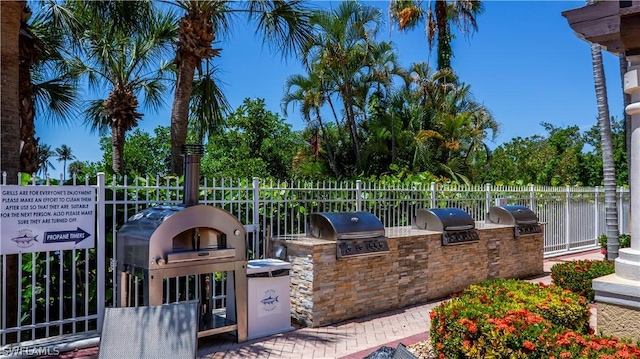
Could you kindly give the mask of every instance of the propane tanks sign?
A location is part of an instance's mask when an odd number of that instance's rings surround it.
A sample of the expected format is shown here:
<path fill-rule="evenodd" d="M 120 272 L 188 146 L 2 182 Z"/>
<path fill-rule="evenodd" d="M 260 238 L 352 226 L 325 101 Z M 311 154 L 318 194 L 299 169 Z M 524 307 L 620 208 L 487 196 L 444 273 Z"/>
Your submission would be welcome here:
<path fill-rule="evenodd" d="M 94 248 L 96 191 L 94 187 L 88 186 L 62 186 L 58 187 L 26 186 L 0 186 L 0 254 L 10 254 L 73 249 Z"/>

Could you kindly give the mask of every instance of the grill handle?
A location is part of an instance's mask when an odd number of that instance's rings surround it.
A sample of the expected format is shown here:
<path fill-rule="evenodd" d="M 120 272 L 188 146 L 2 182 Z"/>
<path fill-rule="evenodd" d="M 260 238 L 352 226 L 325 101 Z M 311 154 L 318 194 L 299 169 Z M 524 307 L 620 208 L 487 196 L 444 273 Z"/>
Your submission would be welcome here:
<path fill-rule="evenodd" d="M 458 231 L 474 229 L 475 227 L 471 225 L 465 225 L 461 226 L 450 226 L 444 229 L 447 231 Z"/>

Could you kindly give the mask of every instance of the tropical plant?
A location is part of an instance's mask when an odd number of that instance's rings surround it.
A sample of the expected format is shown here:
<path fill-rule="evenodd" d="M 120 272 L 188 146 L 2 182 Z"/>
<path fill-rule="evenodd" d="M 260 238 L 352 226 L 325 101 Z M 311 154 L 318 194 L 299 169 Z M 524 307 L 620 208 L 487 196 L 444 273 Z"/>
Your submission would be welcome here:
<path fill-rule="evenodd" d="M 38 165 L 38 140 L 35 136 L 35 127 L 34 123 L 35 111 L 31 79 L 31 68 L 35 65 L 38 60 L 38 53 L 43 52 L 44 48 L 43 43 L 31 31 L 27 23 L 32 14 L 29 7 L 25 5 L 21 19 L 19 38 L 19 64 L 19 99 L 21 126 L 21 142 L 22 146 L 20 154 L 20 171 L 25 172 L 30 174 L 36 172 Z"/>
<path fill-rule="evenodd" d="M 357 171 L 361 170 L 361 140 L 358 133 L 357 108 L 359 104 L 361 110 L 363 101 L 358 102 L 358 94 L 361 100 L 367 94 L 368 88 L 364 86 L 364 91 L 358 92 L 358 82 L 363 83 L 364 71 L 371 62 L 371 46 L 382 20 L 382 14 L 377 8 L 352 1 L 344 1 L 331 11 L 319 10 L 313 13 L 312 22 L 317 32 L 316 36 L 307 43 L 303 53 L 305 65 L 316 64 L 315 69 L 332 90 L 342 101 L 347 133 L 349 134 Z"/>
<path fill-rule="evenodd" d="M 64 144 L 60 147 L 55 149 L 55 151 L 57 158 L 58 162 L 63 162 L 63 182 L 66 178 L 66 165 L 67 161 L 76 159 L 75 155 L 72 154 L 72 151 L 70 147 L 65 144 Z"/>
<path fill-rule="evenodd" d="M 192 94 L 195 69 L 200 69 L 202 61 L 219 55 L 221 49 L 213 49 L 212 45 L 216 37 L 228 32 L 232 15 L 239 13 L 245 14 L 251 21 L 255 21 L 257 30 L 265 40 L 272 44 L 273 48 L 285 56 L 291 53 L 298 53 L 312 33 L 308 14 L 300 0 L 273 1 L 259 0 L 238 2 L 226 0 L 209 0 L 205 1 L 187 0 L 178 0 L 177 4 L 185 13 L 179 23 L 179 34 L 175 59 L 178 74 L 171 115 L 171 172 L 179 174 L 183 171 L 182 165 L 181 146 L 186 141 L 189 118 L 189 106 Z"/>
<path fill-rule="evenodd" d="M 77 177 L 75 178 L 80 177 L 82 173 L 85 166 L 85 164 L 81 161 L 75 161 L 71 163 L 70 163 L 68 167 L 68 172 L 70 176 L 70 178 Z"/>
<path fill-rule="evenodd" d="M 613 262 L 604 260 L 604 261 L 581 260 L 577 261 L 570 261 L 553 265 L 551 269 L 551 276 L 554 284 L 562 288 L 567 289 L 584 297 L 592 303 L 594 300 L 595 293 L 592 287 L 592 283 L 593 279 L 614 273 L 615 270 Z"/>
<path fill-rule="evenodd" d="M 341 173 L 336 162 L 334 143 L 331 138 L 328 132 L 326 123 L 321 116 L 321 109 L 326 103 L 330 103 L 331 99 L 329 91 L 324 85 L 326 84 L 314 69 L 317 66 L 311 65 L 311 69 L 307 76 L 298 74 L 290 76 L 286 81 L 285 86 L 285 94 L 282 100 L 282 108 L 285 115 L 287 115 L 289 104 L 299 104 L 301 114 L 312 134 L 311 148 L 308 155 L 312 156 L 316 159 L 323 153 L 325 154 L 331 170 L 335 178 L 340 177 Z M 297 162 L 299 164 L 305 155 L 300 153 Z M 336 124 L 339 125 L 337 116 L 335 116 Z"/>
<path fill-rule="evenodd" d="M 245 99 L 241 105 L 227 118 L 227 127 L 224 133 L 209 138 L 205 153 L 201 161 L 201 173 L 206 177 L 223 177 L 250 178 L 256 176 L 267 178 L 287 179 L 292 177 L 292 164 L 294 156 L 300 146 L 299 137 L 291 131 L 290 126 L 278 115 L 266 110 L 264 100 L 260 99 Z"/>
<path fill-rule="evenodd" d="M 52 150 L 50 145 L 42 144 L 38 144 L 37 150 L 38 164 L 37 171 L 41 176 L 46 178 L 48 174 L 48 170 L 55 170 L 55 168 L 51 162 L 50 158 L 56 155 L 56 152 Z"/>
<path fill-rule="evenodd" d="M 418 0 L 391 0 L 389 10 L 392 21 L 397 24 L 400 31 L 411 30 L 424 20 L 426 24 L 425 29 L 430 51 L 433 47 L 435 38 L 437 44 L 437 70 L 451 68 L 451 60 L 454 54 L 450 44 L 455 37 L 450 27 L 453 22 L 464 34 L 478 30 L 476 19 L 484 10 L 481 0 L 441 0 L 429 1 L 426 9 L 422 7 L 422 2 Z"/>
<path fill-rule="evenodd" d="M 173 13 L 154 13 L 148 20 L 147 26 L 135 32 L 127 31 L 104 25 L 100 14 L 93 14 L 81 20 L 87 22 L 88 30 L 82 39 L 84 54 L 74 57 L 70 65 L 72 73 L 79 77 L 87 79 L 90 87 L 98 90 L 107 89 L 108 97 L 104 99 L 91 100 L 85 110 L 86 115 L 89 119 L 91 129 L 103 132 L 110 128 L 113 151 L 113 159 L 112 168 L 115 173 L 121 173 L 123 166 L 123 149 L 126 132 L 136 126 L 143 115 L 139 111 L 139 97 L 143 98 L 142 102 L 148 109 L 157 110 L 163 103 L 163 96 L 172 66 L 171 62 L 166 60 L 176 33 Z"/>

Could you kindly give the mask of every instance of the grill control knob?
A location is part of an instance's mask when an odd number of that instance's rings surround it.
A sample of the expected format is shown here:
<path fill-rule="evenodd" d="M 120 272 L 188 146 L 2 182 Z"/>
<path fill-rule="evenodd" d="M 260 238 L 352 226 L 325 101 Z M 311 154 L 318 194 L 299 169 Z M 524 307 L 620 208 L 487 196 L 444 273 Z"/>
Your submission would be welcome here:
<path fill-rule="evenodd" d="M 361 244 L 357 244 L 359 245 L 356 245 L 356 249 L 359 251 L 363 249 L 363 246 Z"/>
<path fill-rule="evenodd" d="M 368 247 L 371 251 L 374 247 L 374 243 L 369 243 L 368 246 Z"/>
<path fill-rule="evenodd" d="M 353 247 L 352 249 L 352 246 L 348 245 L 346 248 L 346 252 L 348 253 L 352 251 Z"/>
<path fill-rule="evenodd" d="M 165 262 L 164 258 L 160 258 L 160 257 L 156 259 L 155 263 L 159 266 L 164 266 L 165 264 Z"/>

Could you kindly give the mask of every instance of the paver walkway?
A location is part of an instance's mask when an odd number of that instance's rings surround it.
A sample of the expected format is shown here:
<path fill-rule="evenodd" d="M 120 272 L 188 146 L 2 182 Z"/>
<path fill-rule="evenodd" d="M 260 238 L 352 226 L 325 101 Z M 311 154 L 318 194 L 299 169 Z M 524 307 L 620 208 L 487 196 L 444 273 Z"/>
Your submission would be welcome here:
<path fill-rule="evenodd" d="M 427 339 L 430 324 L 429 313 L 433 308 L 442 302 L 438 301 L 406 308 L 320 328 L 300 328 L 290 332 L 270 336 L 237 344 L 233 336 L 225 334 L 201 339 L 199 342 L 198 359 L 236 358 L 308 358 L 312 359 L 321 358 L 362 358 L 384 345 L 396 347 L 399 342 L 408 345 Z M 528 280 L 534 282 L 551 283 L 550 269 L 554 264 L 571 260 L 588 259 L 594 260 L 604 258 L 598 250 L 584 252 L 545 259 L 544 264 L 545 275 Z M 65 354 L 58 357 L 47 357 L 64 359 L 77 358 L 97 358 L 97 348 L 92 348 Z M 592 324 L 595 328 L 595 308 L 592 308 Z"/>

